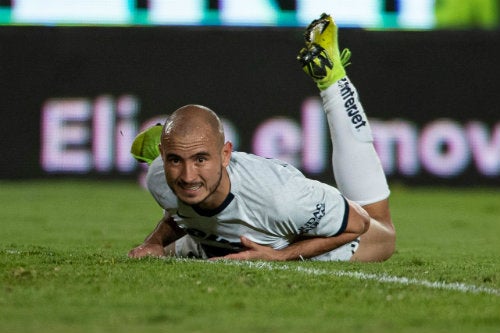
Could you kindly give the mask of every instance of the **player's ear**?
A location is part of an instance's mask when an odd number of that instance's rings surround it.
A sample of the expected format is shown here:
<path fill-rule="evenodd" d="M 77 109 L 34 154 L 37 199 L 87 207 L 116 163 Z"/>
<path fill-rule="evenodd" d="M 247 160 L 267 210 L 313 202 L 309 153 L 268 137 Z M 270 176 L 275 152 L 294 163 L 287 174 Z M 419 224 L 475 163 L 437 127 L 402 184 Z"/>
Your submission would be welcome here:
<path fill-rule="evenodd" d="M 222 152 L 222 163 L 224 167 L 228 166 L 230 161 L 233 146 L 232 143 L 229 141 L 228 141 L 223 145 Z"/>

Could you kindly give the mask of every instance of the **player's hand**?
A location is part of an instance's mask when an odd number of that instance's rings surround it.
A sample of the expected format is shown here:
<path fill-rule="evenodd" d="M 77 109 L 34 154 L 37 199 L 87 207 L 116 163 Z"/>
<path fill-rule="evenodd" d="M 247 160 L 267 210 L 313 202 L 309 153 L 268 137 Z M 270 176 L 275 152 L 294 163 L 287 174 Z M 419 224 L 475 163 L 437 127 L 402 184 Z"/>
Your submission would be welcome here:
<path fill-rule="evenodd" d="M 283 260 L 280 255 L 281 253 L 280 251 L 268 246 L 264 246 L 254 242 L 243 236 L 241 236 L 240 239 L 242 244 L 246 249 L 240 252 L 220 257 L 211 258 L 211 260 L 225 259 L 232 260 L 257 260 L 276 261 Z"/>
<path fill-rule="evenodd" d="M 157 257 L 164 257 L 165 255 L 164 247 L 160 244 L 142 244 L 133 249 L 128 253 L 128 257 L 133 258 L 140 258 L 148 256 Z"/>

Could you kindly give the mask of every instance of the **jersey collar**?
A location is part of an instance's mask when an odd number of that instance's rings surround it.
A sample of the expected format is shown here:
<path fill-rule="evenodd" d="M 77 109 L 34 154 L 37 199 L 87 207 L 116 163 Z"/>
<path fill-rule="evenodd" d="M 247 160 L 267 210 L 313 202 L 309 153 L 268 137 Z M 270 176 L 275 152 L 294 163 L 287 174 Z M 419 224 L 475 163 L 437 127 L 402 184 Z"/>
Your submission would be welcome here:
<path fill-rule="evenodd" d="M 216 208 L 212 209 L 203 209 L 196 205 L 192 207 L 194 211 L 198 214 L 202 216 L 209 217 L 211 217 L 218 214 L 224 210 L 232 201 L 234 198 L 234 194 L 230 192 L 229 192 L 227 196 L 220 206 Z"/>

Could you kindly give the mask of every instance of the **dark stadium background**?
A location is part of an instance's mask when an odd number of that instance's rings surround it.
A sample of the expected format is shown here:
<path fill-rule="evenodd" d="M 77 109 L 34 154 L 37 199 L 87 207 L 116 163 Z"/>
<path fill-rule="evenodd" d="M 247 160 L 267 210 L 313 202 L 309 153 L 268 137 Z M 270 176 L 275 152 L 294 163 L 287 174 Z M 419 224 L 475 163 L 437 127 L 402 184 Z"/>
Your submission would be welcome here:
<path fill-rule="evenodd" d="M 207 105 L 233 124 L 238 134 L 238 150 L 254 152 L 253 140 L 258 127 L 271 119 L 285 120 L 300 127 L 303 121 L 301 112 L 304 101 L 318 96 L 316 87 L 301 70 L 295 59 L 296 53 L 302 46 L 302 28 L 238 27 L 120 27 L 2 26 L 0 30 L 0 68 L 2 97 L 0 101 L 3 162 L 0 168 L 0 179 L 14 179 L 68 177 L 127 179 L 137 178 L 144 169 L 134 163 L 121 168 L 116 165 L 117 136 L 136 134 L 117 131 L 120 116 L 113 113 L 110 130 L 115 131 L 108 141 L 97 141 L 94 134 L 96 120 L 92 116 L 98 101 L 104 97 L 114 112 L 121 98 L 129 97 L 137 103 L 135 114 L 128 119 L 130 132 L 138 130 L 157 116 L 161 117 L 185 104 L 196 103 Z M 498 88 L 500 84 L 500 30 L 376 31 L 349 28 L 341 30 L 341 47 L 349 47 L 354 55 L 347 72 L 357 87 L 368 115 L 381 124 L 400 121 L 413 127 L 416 136 L 411 156 L 404 157 L 397 144 L 389 145 L 392 167 L 388 172 L 389 180 L 410 184 L 485 185 L 500 185 L 500 96 Z M 48 103 L 82 99 L 89 106 L 89 119 L 66 124 L 87 129 L 89 137 L 83 142 L 63 145 L 62 149 L 86 150 L 92 160 L 86 170 L 44 168 L 42 152 L 52 134 L 43 131 L 44 113 Z M 429 169 L 424 162 L 426 150 L 443 158 L 443 169 L 447 171 L 446 158 L 456 149 L 462 161 L 452 174 L 443 174 Z M 425 130 L 442 121 L 451 126 L 455 134 L 447 133 L 446 128 L 435 132 L 445 139 L 438 145 L 426 148 L 421 137 Z M 332 172 L 329 163 L 317 172 L 303 171 L 315 178 L 330 182 Z M 482 141 L 471 141 L 468 129 L 472 123 L 481 126 Z M 398 167 L 405 158 L 416 161 L 415 169 L 410 173 Z M 268 144 L 280 147 L 287 134 L 277 134 Z M 330 147 L 325 133 L 320 133 L 327 144 L 320 152 L 328 160 Z M 95 161 L 96 148 L 107 161 L 100 168 Z M 60 156 L 62 165 L 73 157 L 64 154 Z M 290 151 L 300 161 L 303 150 Z M 108 142 L 110 146 L 94 147 L 97 142 Z M 450 138 L 458 139 L 455 143 L 446 140 Z"/>

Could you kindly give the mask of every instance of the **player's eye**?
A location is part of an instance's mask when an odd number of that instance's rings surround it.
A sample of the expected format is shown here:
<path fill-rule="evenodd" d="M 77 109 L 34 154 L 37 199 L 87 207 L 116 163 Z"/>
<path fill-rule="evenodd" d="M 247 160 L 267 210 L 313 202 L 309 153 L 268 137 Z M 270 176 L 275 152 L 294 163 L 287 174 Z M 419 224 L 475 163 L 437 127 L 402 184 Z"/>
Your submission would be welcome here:
<path fill-rule="evenodd" d="M 169 157 L 168 160 L 169 163 L 172 164 L 178 164 L 180 163 L 180 159 L 177 157 Z"/>
<path fill-rule="evenodd" d="M 207 153 L 202 153 L 195 155 L 193 161 L 197 164 L 203 164 L 207 162 L 209 157 Z"/>

